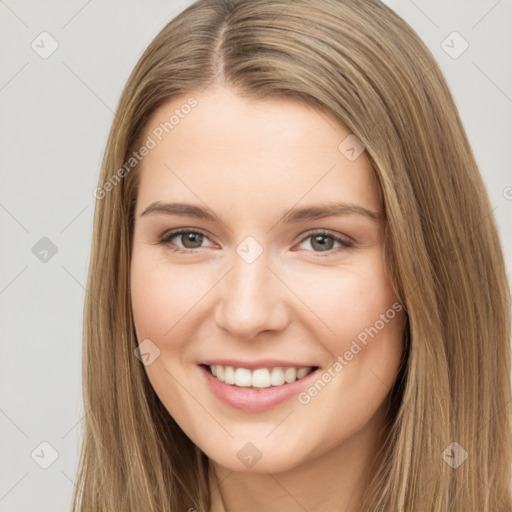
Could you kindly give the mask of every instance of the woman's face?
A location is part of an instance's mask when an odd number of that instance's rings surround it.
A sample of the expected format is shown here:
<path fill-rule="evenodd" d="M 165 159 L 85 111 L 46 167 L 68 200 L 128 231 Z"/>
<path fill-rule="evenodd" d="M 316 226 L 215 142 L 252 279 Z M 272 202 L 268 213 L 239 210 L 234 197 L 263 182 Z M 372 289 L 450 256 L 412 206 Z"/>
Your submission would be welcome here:
<path fill-rule="evenodd" d="M 383 257 L 383 214 L 379 191 L 363 151 L 332 117 L 291 99 L 247 100 L 224 87 L 180 98 L 161 107 L 152 118 L 145 139 L 149 149 L 141 164 L 131 267 L 131 295 L 135 325 L 147 375 L 159 398 L 186 434 L 215 462 L 234 471 L 274 472 L 289 469 L 339 448 L 367 442 L 381 429 L 388 394 L 397 374 L 402 351 L 403 313 L 386 275 Z"/>

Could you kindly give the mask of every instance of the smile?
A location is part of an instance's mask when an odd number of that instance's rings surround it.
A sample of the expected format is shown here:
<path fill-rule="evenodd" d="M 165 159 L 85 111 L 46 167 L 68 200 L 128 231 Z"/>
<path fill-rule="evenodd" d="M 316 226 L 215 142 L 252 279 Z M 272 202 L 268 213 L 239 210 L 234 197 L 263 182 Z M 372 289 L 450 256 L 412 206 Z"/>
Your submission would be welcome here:
<path fill-rule="evenodd" d="M 281 386 L 285 384 L 290 384 L 305 377 L 312 371 L 314 367 L 287 367 L 259 368 L 252 370 L 246 368 L 220 365 L 210 365 L 208 367 L 212 375 L 218 380 L 227 384 L 242 387 L 249 387 L 262 389 L 274 386 Z"/>
<path fill-rule="evenodd" d="M 286 402 L 299 393 L 317 377 L 320 370 L 318 366 L 306 366 L 300 365 L 290 366 L 290 363 L 282 361 L 263 361 L 248 363 L 225 360 L 223 364 L 214 364 L 218 361 L 204 362 L 198 366 L 205 383 L 211 392 L 224 404 L 230 407 L 251 413 L 263 412 Z"/>

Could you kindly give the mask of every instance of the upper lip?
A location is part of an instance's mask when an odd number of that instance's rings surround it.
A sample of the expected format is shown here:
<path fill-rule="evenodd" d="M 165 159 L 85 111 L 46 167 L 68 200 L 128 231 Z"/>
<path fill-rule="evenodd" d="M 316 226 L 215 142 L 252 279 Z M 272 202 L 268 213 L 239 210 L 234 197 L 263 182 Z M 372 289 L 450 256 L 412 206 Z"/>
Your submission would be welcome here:
<path fill-rule="evenodd" d="M 316 366 L 312 364 L 306 364 L 282 360 L 272 359 L 265 359 L 249 361 L 244 361 L 233 359 L 226 359 L 212 359 L 201 362 L 200 364 L 210 366 L 214 365 L 231 366 L 237 368 L 244 368 L 252 370 L 263 368 L 287 367 L 302 368 L 310 368 Z"/>

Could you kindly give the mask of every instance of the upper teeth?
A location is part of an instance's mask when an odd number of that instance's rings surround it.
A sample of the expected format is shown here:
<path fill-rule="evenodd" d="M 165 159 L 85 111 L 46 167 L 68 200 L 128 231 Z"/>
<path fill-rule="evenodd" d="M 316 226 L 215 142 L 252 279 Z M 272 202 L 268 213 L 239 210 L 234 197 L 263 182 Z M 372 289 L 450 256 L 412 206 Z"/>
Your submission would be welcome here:
<path fill-rule="evenodd" d="M 312 369 L 312 367 L 303 367 L 298 369 L 293 367 L 260 368 L 252 371 L 245 368 L 235 368 L 231 366 L 215 365 L 210 365 L 211 374 L 219 380 L 228 384 L 245 387 L 267 388 L 271 386 L 279 386 L 285 383 L 291 383 L 306 376 Z"/>

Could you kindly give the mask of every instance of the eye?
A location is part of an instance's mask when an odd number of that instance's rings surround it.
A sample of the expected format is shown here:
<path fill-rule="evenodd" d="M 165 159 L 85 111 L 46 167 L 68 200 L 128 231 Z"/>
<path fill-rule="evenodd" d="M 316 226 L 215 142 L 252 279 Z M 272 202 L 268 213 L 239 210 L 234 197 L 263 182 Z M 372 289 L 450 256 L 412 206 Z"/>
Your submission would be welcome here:
<path fill-rule="evenodd" d="M 302 239 L 301 244 L 311 239 L 310 246 L 313 248 L 314 252 L 323 252 L 328 254 L 317 254 L 322 257 L 332 255 L 333 252 L 339 252 L 335 249 L 348 249 L 354 247 L 355 243 L 353 240 L 345 236 L 335 235 L 327 231 L 317 231 L 311 232 L 306 237 Z M 340 245 L 336 248 L 332 248 L 336 242 Z"/>
<path fill-rule="evenodd" d="M 199 231 L 186 228 L 179 228 L 163 234 L 159 239 L 158 243 L 162 245 L 167 246 L 174 252 L 185 253 L 192 253 L 196 249 L 203 247 L 203 242 L 209 238 L 206 235 Z M 327 254 L 317 254 L 322 257 L 331 255 L 338 250 L 348 249 L 354 247 L 355 243 L 353 240 L 347 237 L 333 234 L 327 231 L 315 231 L 302 238 L 300 245 L 309 240 L 311 240 L 310 246 L 313 248 L 313 252 Z M 177 245 L 173 241 L 174 239 L 181 240 L 181 245 Z M 337 243 L 340 245 L 336 248 L 332 247 Z"/>
<path fill-rule="evenodd" d="M 159 240 L 159 244 L 164 245 L 168 245 L 171 250 L 184 253 L 193 252 L 193 250 L 201 247 L 204 240 L 207 240 L 206 235 L 198 231 L 185 228 L 180 228 L 164 234 Z M 176 238 L 182 242 L 182 246 L 177 246 L 171 241 Z"/>

